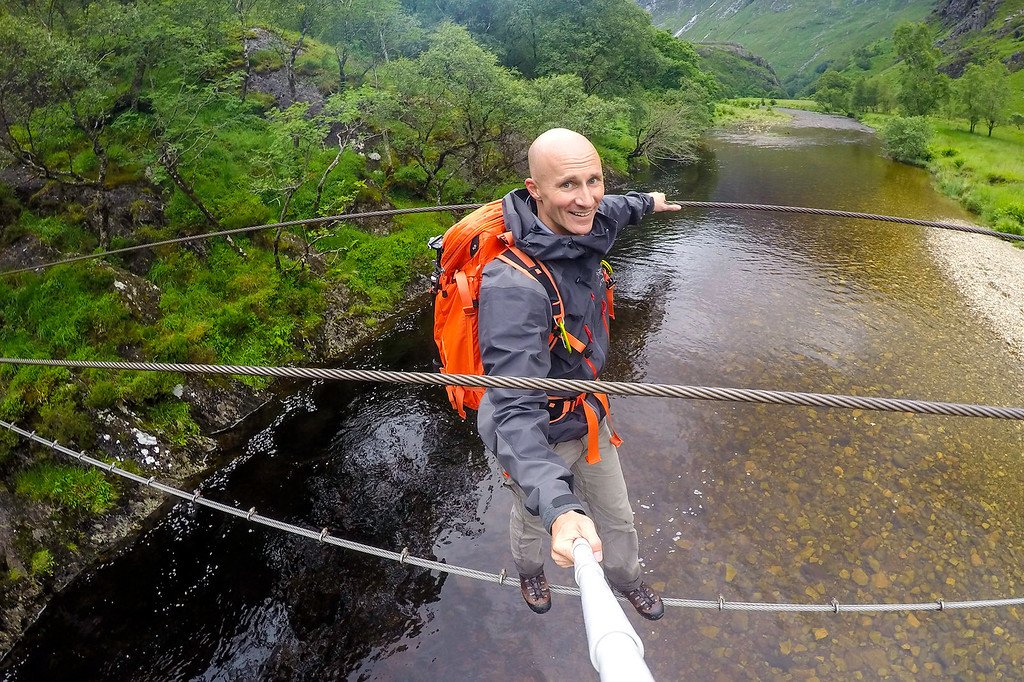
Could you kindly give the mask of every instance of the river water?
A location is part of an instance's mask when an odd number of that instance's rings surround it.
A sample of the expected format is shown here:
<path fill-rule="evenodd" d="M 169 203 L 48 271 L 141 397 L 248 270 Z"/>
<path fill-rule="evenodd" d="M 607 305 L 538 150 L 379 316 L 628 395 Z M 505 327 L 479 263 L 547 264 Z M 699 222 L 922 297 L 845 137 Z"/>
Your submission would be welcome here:
<path fill-rule="evenodd" d="M 615 398 L 615 426 L 627 442 L 620 451 L 637 516 L 646 579 L 666 595 L 707 599 L 814 603 L 895 602 L 994 598 L 1024 595 L 1024 427 L 1015 422 L 643 398 Z M 440 575 L 341 550 L 177 504 L 137 541 L 58 595 L 0 668 L 4 679 L 254 680 L 259 679 L 471 679 L 542 680 L 592 676 L 578 600 L 555 594 L 553 611 L 540 617 L 527 610 L 515 589 Z M 843 393 L 1019 406 L 1024 372 L 999 339 L 973 315 L 930 258 L 922 228 L 782 214 L 691 210 L 653 218 L 621 240 L 613 260 L 619 280 L 609 379 Z M 439 388 L 329 384 L 284 390 L 271 418 L 253 424 L 236 460 L 202 487 L 204 496 L 345 538 L 494 572 L 512 567 L 507 548 L 508 499 L 472 428 L 452 415 Z M 867 615 L 743 613 L 673 609 L 653 625 L 629 614 L 645 643 L 648 662 L 657 679 L 820 679 L 1017 678 L 1024 662 L 1024 610 L 1017 608 Z M 641 187 L 682 198 L 817 206 L 936 219 L 965 218 L 957 207 L 931 190 L 925 172 L 881 159 L 872 135 L 840 120 L 801 114 L 792 126 L 716 135 L 697 166 L 640 179 Z M 397 319 L 393 332 L 344 363 L 348 366 L 427 371 L 432 359 L 428 310 Z M 549 580 L 571 585 L 571 574 L 551 566 Z"/>

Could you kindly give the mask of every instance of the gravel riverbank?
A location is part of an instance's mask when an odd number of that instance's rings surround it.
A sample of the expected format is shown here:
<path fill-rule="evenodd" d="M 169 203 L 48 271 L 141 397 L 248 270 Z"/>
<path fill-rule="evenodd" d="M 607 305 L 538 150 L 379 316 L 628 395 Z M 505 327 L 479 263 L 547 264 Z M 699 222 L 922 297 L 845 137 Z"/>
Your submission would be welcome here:
<path fill-rule="evenodd" d="M 966 298 L 971 308 L 1004 339 L 1011 351 L 1018 357 L 1024 359 L 1024 249 L 995 238 L 931 229 L 928 233 L 929 249 L 951 279 Z"/>

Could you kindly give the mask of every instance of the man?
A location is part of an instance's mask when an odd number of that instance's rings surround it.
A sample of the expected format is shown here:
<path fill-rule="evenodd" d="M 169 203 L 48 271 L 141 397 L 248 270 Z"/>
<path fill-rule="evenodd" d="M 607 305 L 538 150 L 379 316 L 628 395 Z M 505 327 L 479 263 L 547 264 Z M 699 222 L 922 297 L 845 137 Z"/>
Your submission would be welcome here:
<path fill-rule="evenodd" d="M 552 345 L 552 302 L 542 283 L 497 258 L 484 268 L 480 289 L 478 321 L 481 356 L 486 374 L 596 380 L 607 356 L 609 309 L 601 263 L 621 229 L 638 223 L 645 213 L 679 210 L 680 206 L 667 203 L 663 193 L 605 196 L 602 166 L 596 149 L 583 135 L 564 129 L 551 129 L 537 138 L 529 150 L 530 177 L 523 188 L 503 197 L 503 221 L 514 236 L 516 247 L 548 268 L 563 302 L 566 334 L 556 334 Z M 542 614 L 550 608 L 550 592 L 543 570 L 543 538 L 549 531 L 552 538 L 551 556 L 562 568 L 573 565 L 571 545 L 579 537 L 589 541 L 612 586 L 625 596 L 642 616 L 655 621 L 664 614 L 661 599 L 641 580 L 637 536 L 615 445 L 619 442 L 608 426 L 604 396 L 566 394 L 550 396 L 539 390 L 487 389 L 479 409 L 478 430 L 485 444 L 508 474 L 508 484 L 514 494 L 510 531 L 513 558 L 519 572 L 523 597 L 531 609 Z"/>

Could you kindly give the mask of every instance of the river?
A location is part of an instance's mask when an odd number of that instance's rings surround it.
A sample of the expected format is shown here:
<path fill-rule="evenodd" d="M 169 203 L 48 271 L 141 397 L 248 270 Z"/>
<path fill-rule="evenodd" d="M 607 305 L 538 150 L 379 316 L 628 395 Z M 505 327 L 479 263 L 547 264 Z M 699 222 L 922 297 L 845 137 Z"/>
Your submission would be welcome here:
<path fill-rule="evenodd" d="M 641 398 L 615 398 L 615 425 L 626 442 L 620 450 L 637 517 L 645 577 L 667 596 L 744 601 L 839 603 L 982 599 L 1024 595 L 1024 425 L 1005 421 Z M 0 666 L 5 680 L 554 679 L 592 675 L 578 601 L 558 594 L 548 615 L 531 614 L 516 590 L 402 566 L 178 504 L 114 558 L 84 574 L 58 596 Z M 856 394 L 1019 406 L 1024 372 L 999 338 L 978 320 L 930 257 L 922 228 L 787 214 L 691 210 L 651 218 L 621 240 L 613 259 L 619 280 L 609 379 Z M 493 572 L 512 567 L 507 548 L 508 499 L 472 428 L 450 413 L 441 389 L 330 383 L 284 390 L 272 414 L 252 423 L 236 460 L 202 486 L 204 496 L 349 539 Z M 657 624 L 630 615 L 645 643 L 648 663 L 657 679 L 1017 678 L 1024 658 L 1024 609 L 867 614 L 724 613 L 671 608 Z M 679 198 L 817 206 L 944 220 L 966 218 L 957 206 L 933 192 L 924 171 L 883 160 L 870 133 L 837 119 L 801 113 L 791 126 L 715 135 L 699 163 L 681 172 L 653 172 L 638 184 Z M 385 338 L 357 352 L 345 366 L 428 371 L 432 360 L 429 310 L 399 318 Z M 549 580 L 571 585 L 571 573 L 551 566 Z"/>

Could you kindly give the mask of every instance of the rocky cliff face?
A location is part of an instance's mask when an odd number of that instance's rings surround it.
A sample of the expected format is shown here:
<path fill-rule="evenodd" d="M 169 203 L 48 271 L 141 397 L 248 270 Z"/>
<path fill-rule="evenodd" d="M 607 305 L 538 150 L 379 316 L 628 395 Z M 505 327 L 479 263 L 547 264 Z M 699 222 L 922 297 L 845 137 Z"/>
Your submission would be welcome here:
<path fill-rule="evenodd" d="M 985 28 L 995 16 L 1003 0 L 938 0 L 931 18 L 950 30 L 948 40 L 954 40 L 966 33 L 979 31 Z"/>

